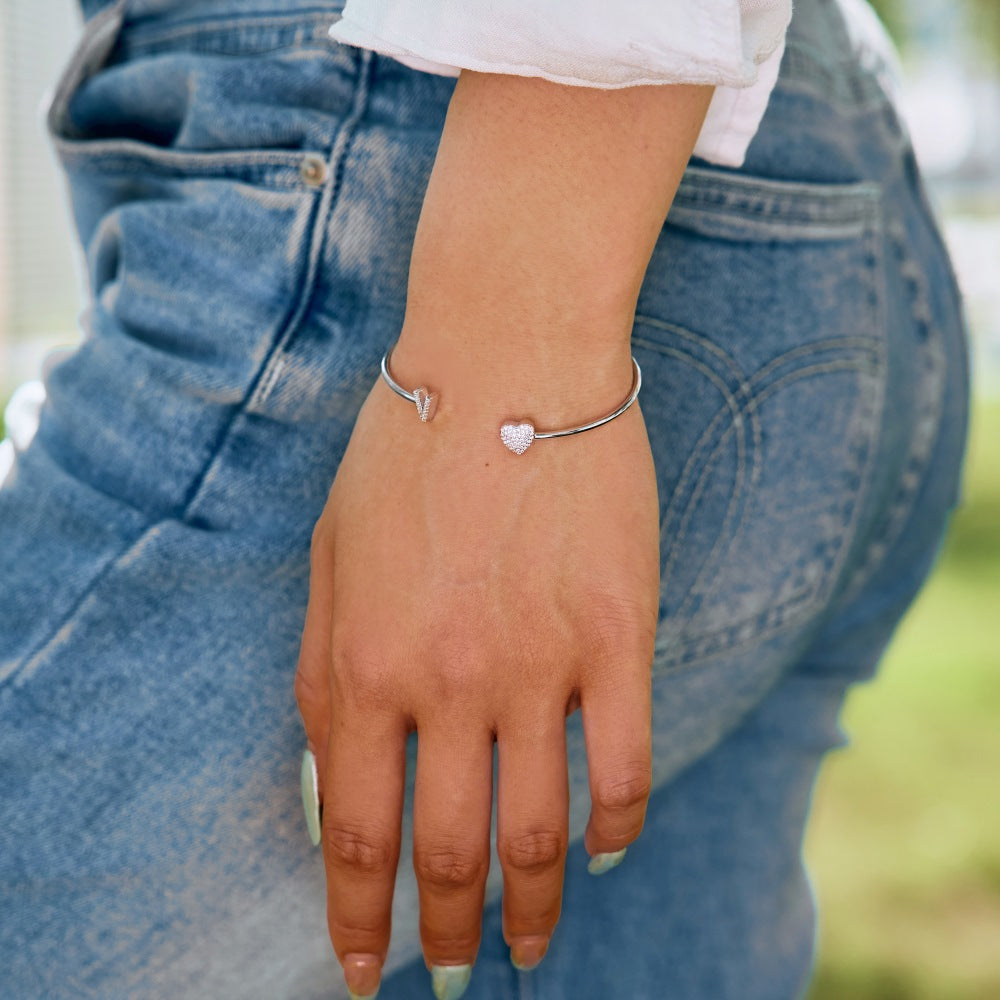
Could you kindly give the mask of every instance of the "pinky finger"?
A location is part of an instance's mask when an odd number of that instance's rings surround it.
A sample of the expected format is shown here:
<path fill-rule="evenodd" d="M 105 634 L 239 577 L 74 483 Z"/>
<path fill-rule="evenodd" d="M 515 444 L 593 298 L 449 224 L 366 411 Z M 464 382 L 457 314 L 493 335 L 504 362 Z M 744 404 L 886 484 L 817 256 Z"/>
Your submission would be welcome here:
<path fill-rule="evenodd" d="M 592 859 L 587 869 L 593 874 L 602 874 L 624 859 L 625 849 L 641 834 L 651 785 L 651 681 L 648 671 L 644 669 L 641 680 L 634 685 L 623 685 L 619 682 L 605 690 L 592 688 L 582 692 L 581 705 L 587 753 L 591 799 L 591 813 L 585 834 L 585 846 Z"/>

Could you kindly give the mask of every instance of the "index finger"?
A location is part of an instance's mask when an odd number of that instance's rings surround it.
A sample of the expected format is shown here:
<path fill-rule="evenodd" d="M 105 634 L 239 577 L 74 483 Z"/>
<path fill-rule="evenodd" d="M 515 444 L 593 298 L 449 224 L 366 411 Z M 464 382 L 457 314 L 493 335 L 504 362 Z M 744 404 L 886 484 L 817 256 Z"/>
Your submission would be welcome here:
<path fill-rule="evenodd" d="M 347 984 L 355 998 L 371 997 L 377 992 L 389 943 L 393 892 L 400 848 L 400 831 L 404 800 L 406 727 L 404 721 L 393 713 L 375 707 L 363 712 L 354 706 L 348 707 L 334 698 L 327 754 L 322 832 L 322 846 L 326 870 L 328 925 L 332 946 L 343 967 Z"/>

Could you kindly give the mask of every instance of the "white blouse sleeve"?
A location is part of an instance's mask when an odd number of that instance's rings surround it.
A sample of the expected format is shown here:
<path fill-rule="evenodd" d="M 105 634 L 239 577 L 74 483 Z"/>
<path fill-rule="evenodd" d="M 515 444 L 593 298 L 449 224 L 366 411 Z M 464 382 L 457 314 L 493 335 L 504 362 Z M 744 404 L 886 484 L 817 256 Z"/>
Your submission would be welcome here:
<path fill-rule="evenodd" d="M 541 77 L 559 83 L 609 89 L 646 84 L 701 83 L 718 87 L 694 154 L 715 162 L 739 167 L 763 115 L 780 63 L 792 0 L 621 0 L 613 6 L 602 0 L 380 0 L 347 0 L 341 19 L 331 27 L 329 35 L 336 40 L 389 55 L 413 68 L 454 77 L 463 69 Z"/>

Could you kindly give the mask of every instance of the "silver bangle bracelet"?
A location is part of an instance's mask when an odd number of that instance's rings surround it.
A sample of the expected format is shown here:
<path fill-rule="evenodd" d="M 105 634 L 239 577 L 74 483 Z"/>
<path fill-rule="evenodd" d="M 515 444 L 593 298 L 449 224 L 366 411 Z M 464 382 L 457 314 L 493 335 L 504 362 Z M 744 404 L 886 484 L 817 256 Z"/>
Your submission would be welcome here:
<path fill-rule="evenodd" d="M 535 439 L 562 437 L 593 429 L 606 423 L 624 413 L 637 397 L 641 386 L 641 369 L 633 355 L 634 376 L 632 388 L 626 400 L 611 413 L 593 421 L 570 428 L 548 431 L 538 431 L 529 420 L 506 420 L 500 425 L 499 435 L 502 442 L 510 451 L 518 455 L 523 454 Z M 411 392 L 400 386 L 389 372 L 388 363 L 392 347 L 383 356 L 381 363 L 381 375 L 390 388 L 399 395 L 415 404 L 421 421 L 426 422 L 431 420 L 436 410 L 439 396 L 422 385 Z"/>

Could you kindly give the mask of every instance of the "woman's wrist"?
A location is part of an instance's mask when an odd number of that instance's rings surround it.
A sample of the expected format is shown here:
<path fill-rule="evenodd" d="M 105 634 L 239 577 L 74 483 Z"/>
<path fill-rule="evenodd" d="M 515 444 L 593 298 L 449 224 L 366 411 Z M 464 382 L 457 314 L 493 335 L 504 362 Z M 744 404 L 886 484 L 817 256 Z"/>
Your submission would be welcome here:
<path fill-rule="evenodd" d="M 453 406 L 469 417 L 490 414 L 529 416 L 547 426 L 571 425 L 611 406 L 628 392 L 632 376 L 630 340 L 640 277 L 632 279 L 633 289 L 607 266 L 604 274 L 587 277 L 554 264 L 526 272 L 511 263 L 512 248 L 485 232 L 481 238 L 467 237 L 469 252 L 459 258 L 454 255 L 455 240 L 431 241 L 426 226 L 414 247 L 405 319 L 392 359 L 393 370 L 401 384 L 439 387 L 444 413 Z M 455 218 L 439 223 L 451 227 L 474 225 Z M 526 220 L 514 224 L 531 229 Z"/>
<path fill-rule="evenodd" d="M 455 88 L 415 236 L 411 259 L 406 317 L 391 363 L 399 383 L 440 392 L 436 421 L 448 422 L 450 412 L 489 426 L 504 419 L 523 417 L 542 427 L 558 428 L 586 422 L 617 407 L 632 385 L 630 338 L 636 302 L 648 262 L 710 100 L 712 88 L 679 86 L 629 88 L 613 91 L 563 86 L 536 78 L 463 72 Z"/>

